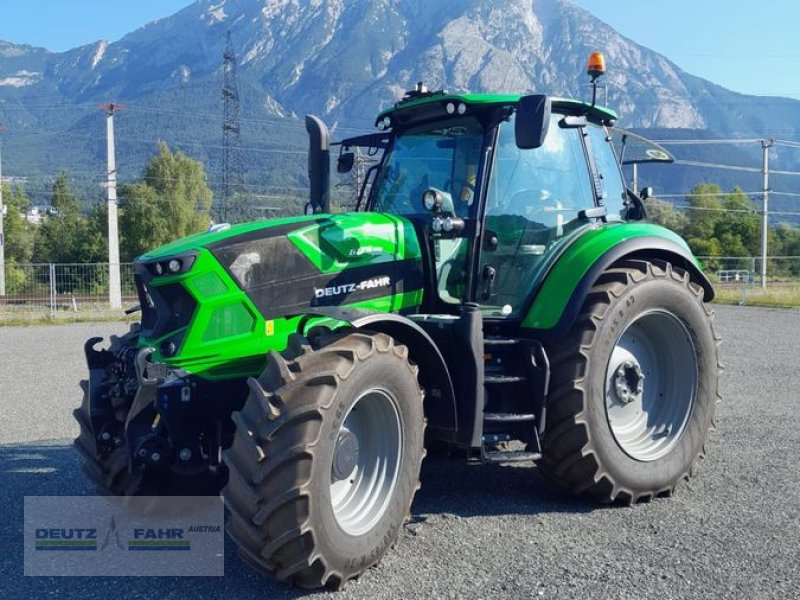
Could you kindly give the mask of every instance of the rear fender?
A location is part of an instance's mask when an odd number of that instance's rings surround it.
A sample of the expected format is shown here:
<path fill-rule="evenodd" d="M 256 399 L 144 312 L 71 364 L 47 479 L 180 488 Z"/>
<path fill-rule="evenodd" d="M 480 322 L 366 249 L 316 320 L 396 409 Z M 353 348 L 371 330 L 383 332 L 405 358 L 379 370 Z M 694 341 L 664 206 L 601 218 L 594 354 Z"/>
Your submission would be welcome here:
<path fill-rule="evenodd" d="M 536 300 L 523 322 L 522 327 L 536 331 L 536 336 L 545 339 L 563 335 L 572 327 L 591 288 L 605 271 L 624 259 L 659 260 L 668 262 L 687 271 L 692 281 L 704 289 L 704 301 L 709 302 L 714 296 L 713 286 L 697 264 L 690 250 L 678 236 L 669 232 L 670 236 L 654 235 L 634 236 L 606 247 L 588 267 L 582 270 L 574 268 L 576 261 L 570 261 L 569 250 L 554 266 L 544 281 Z M 662 229 L 651 226 L 656 230 Z"/>

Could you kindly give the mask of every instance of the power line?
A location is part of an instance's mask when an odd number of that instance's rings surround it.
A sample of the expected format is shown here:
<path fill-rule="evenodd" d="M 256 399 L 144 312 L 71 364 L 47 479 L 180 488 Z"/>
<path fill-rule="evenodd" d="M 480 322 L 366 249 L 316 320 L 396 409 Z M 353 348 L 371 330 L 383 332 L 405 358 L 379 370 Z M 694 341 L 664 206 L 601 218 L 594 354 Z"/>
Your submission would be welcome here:
<path fill-rule="evenodd" d="M 728 196 L 736 194 L 753 195 L 762 194 L 761 190 L 754 192 L 748 192 L 736 190 L 728 192 L 723 191 L 719 192 L 709 192 L 695 193 L 691 192 L 684 194 L 658 194 L 656 199 L 667 198 L 678 198 L 701 197 L 719 197 Z M 800 194 L 796 195 L 800 196 Z"/>
<path fill-rule="evenodd" d="M 699 207 L 683 204 L 678 204 L 670 202 L 666 202 L 672 208 L 679 211 L 723 212 L 724 213 L 741 213 L 755 216 L 762 215 L 763 211 L 756 209 L 735 209 L 720 207 Z M 794 211 L 770 211 L 767 213 L 771 216 L 800 216 L 800 212 Z M 653 200 L 659 200 L 661 197 L 653 197 Z"/>

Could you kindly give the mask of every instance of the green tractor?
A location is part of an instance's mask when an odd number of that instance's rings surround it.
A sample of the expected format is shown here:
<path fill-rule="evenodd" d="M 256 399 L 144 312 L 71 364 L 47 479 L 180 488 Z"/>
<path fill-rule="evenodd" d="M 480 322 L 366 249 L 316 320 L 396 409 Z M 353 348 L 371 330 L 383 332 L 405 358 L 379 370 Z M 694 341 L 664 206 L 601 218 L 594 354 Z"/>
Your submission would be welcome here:
<path fill-rule="evenodd" d="M 449 445 L 475 463 L 533 461 L 557 484 L 601 503 L 633 503 L 671 494 L 691 473 L 712 428 L 720 368 L 710 300 L 715 292 L 684 241 L 672 232 L 646 222 L 642 197 L 625 186 L 613 141 L 615 113 L 592 103 L 534 95 L 454 95 L 418 87 L 376 119 L 379 132 L 330 144 L 323 122 L 308 116 L 311 198 L 305 216 L 213 228 L 144 254 L 134 262 L 142 322 L 101 350 L 93 337 L 84 346 L 90 373 L 76 417 L 82 430 L 76 441 L 88 475 L 104 493 L 123 495 L 216 494 L 222 489 L 229 515 L 227 529 L 246 561 L 279 579 L 303 587 L 340 586 L 375 564 L 395 541 L 411 508 L 426 447 Z M 356 150 L 373 156 L 354 212 L 329 212 L 331 147 L 338 146 L 337 171 L 352 170 Z M 670 160 L 661 147 L 643 145 L 642 160 Z M 622 134 L 629 152 L 637 136 Z"/>

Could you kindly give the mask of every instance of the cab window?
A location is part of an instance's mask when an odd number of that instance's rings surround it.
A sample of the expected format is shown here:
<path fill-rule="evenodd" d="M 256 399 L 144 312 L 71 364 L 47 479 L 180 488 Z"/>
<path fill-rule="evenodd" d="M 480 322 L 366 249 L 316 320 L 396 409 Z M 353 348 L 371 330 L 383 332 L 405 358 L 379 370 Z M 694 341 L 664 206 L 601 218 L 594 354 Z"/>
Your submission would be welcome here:
<path fill-rule="evenodd" d="M 589 139 L 594 157 L 602 188 L 602 204 L 608 209 L 607 221 L 621 221 L 625 218 L 626 210 L 625 201 L 627 196 L 621 172 L 613 146 L 605 128 L 591 123 L 588 127 Z"/>
<path fill-rule="evenodd" d="M 493 269 L 493 283 L 489 297 L 482 297 L 481 302 L 487 316 L 512 317 L 519 316 L 548 259 L 573 232 L 589 223 L 578 217 L 579 211 L 593 207 L 594 201 L 584 150 L 578 129 L 559 127 L 562 115 L 554 115 L 544 145 L 535 149 L 521 149 L 516 146 L 513 118 L 501 124 L 488 188 L 485 224 L 487 235 L 491 233 L 497 239 L 497 247 L 481 251 L 481 273 Z"/>
<path fill-rule="evenodd" d="M 471 216 L 474 197 L 474 188 L 484 131 L 476 119 L 462 118 L 457 120 L 423 125 L 403 132 L 394 139 L 373 186 L 372 197 L 372 210 L 408 216 L 429 216 L 422 204 L 422 195 L 427 188 L 435 188 L 443 192 L 445 199 L 444 210 L 465 218 Z"/>

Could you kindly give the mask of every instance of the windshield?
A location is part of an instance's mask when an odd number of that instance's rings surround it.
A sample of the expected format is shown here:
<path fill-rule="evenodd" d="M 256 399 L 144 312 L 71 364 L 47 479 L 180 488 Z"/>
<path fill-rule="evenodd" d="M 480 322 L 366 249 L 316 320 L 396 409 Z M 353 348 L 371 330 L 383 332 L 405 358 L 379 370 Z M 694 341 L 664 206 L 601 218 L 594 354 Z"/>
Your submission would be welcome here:
<path fill-rule="evenodd" d="M 475 195 L 475 183 L 483 135 L 482 127 L 476 119 L 463 118 L 456 120 L 428 124 L 409 129 L 395 138 L 372 187 L 372 210 L 408 216 L 431 214 L 423 208 L 421 199 L 424 191 L 432 187 L 444 192 L 445 201 L 443 209 L 462 217 L 471 216 Z"/>

